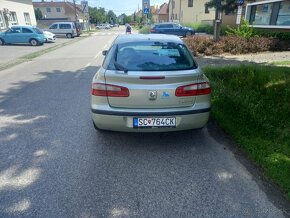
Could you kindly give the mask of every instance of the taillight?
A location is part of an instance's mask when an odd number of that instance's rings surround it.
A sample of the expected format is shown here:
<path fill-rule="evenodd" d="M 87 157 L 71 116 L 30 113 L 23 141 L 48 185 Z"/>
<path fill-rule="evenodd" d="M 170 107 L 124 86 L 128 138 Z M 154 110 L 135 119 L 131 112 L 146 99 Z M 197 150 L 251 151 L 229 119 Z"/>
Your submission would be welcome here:
<path fill-rule="evenodd" d="M 92 95 L 99 96 L 117 97 L 128 97 L 129 95 L 129 89 L 125 87 L 113 85 L 100 83 L 93 83 L 92 86 Z"/>
<path fill-rule="evenodd" d="M 207 82 L 202 82 L 204 83 L 199 83 L 182 86 L 178 87 L 175 92 L 175 94 L 177 97 L 190 96 L 204 95 L 209 94 L 211 93 L 211 89 L 209 83 Z"/>

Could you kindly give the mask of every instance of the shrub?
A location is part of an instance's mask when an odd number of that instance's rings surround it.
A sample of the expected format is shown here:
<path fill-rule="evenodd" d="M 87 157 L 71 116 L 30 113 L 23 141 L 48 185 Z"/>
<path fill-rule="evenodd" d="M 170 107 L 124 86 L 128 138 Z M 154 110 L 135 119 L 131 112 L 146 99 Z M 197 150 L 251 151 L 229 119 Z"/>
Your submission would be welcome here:
<path fill-rule="evenodd" d="M 225 36 L 221 37 L 220 41 L 214 42 L 211 38 L 204 36 L 196 36 L 184 39 L 185 43 L 187 44 L 191 51 L 195 56 L 202 55 L 209 55 L 226 53 L 237 54 L 254 53 L 268 51 L 278 51 L 287 50 L 290 44 L 286 42 L 282 43 L 282 42 L 274 38 L 258 37 L 259 36 L 252 37 L 248 39 L 241 36 Z"/>
<path fill-rule="evenodd" d="M 211 47 L 214 43 L 214 41 L 208 37 L 200 36 L 193 36 L 195 37 L 185 38 L 184 40 L 189 48 L 195 56 L 196 56 L 200 54 L 204 54 L 207 48 Z"/>
<path fill-rule="evenodd" d="M 200 23 L 190 24 L 186 23 L 185 25 L 184 23 L 184 26 L 193 28 L 197 32 L 199 33 L 204 32 L 206 33 L 211 32 L 213 33 L 213 26 L 207 23 Z"/>
<path fill-rule="evenodd" d="M 233 36 L 231 35 L 240 36 L 249 39 L 249 38 L 255 36 L 254 29 L 251 25 L 250 27 L 248 23 L 244 18 L 242 18 L 241 23 L 241 25 L 236 28 L 233 28 L 229 26 L 227 28 L 229 29 L 226 31 L 226 35 Z"/>
<path fill-rule="evenodd" d="M 290 32 L 280 32 L 282 31 L 278 32 L 274 31 L 266 30 L 255 29 L 254 31 L 255 35 L 257 35 L 265 37 L 271 37 L 276 38 L 283 41 L 286 40 L 290 41 Z"/>
<path fill-rule="evenodd" d="M 143 26 L 140 30 L 139 28 L 139 33 L 142 34 L 149 34 L 150 32 L 150 26 Z"/>

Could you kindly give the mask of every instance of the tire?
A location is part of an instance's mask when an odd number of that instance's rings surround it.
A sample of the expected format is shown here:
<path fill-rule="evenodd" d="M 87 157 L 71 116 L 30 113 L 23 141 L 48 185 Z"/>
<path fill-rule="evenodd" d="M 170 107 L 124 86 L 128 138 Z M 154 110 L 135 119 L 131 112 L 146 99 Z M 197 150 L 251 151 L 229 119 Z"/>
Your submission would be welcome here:
<path fill-rule="evenodd" d="M 4 40 L 2 39 L 0 39 L 0 46 L 5 44 Z"/>
<path fill-rule="evenodd" d="M 67 33 L 66 36 L 68 38 L 73 38 L 73 35 L 71 33 Z"/>
<path fill-rule="evenodd" d="M 185 37 L 190 37 L 192 35 L 190 31 L 187 31 L 185 35 Z"/>
<path fill-rule="evenodd" d="M 39 43 L 36 39 L 32 39 L 29 41 L 32 46 L 36 46 L 40 44 Z"/>

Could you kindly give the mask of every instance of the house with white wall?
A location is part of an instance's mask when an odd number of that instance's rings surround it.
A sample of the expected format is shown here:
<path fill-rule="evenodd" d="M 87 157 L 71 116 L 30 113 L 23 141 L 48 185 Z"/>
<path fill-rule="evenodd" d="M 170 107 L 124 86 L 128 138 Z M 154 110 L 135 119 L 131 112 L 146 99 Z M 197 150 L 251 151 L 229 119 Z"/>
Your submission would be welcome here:
<path fill-rule="evenodd" d="M 37 25 L 34 10 L 32 3 L 32 0 L 0 0 L 0 31 L 6 30 L 9 26 L 16 25 Z"/>

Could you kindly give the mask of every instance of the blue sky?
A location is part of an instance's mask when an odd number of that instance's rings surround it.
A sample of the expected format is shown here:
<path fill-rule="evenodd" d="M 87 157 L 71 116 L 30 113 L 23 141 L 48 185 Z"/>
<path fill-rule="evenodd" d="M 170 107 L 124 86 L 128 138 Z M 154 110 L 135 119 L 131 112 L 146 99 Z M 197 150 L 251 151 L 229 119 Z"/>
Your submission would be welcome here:
<path fill-rule="evenodd" d="M 109 10 L 113 10 L 116 15 L 119 15 L 123 13 L 129 15 L 133 13 L 138 9 L 138 3 L 141 10 L 142 6 L 142 0 L 88 0 L 89 2 L 89 6 L 94 7 L 102 7 L 106 9 L 107 11 Z M 153 5 L 156 3 L 160 5 L 165 2 L 168 2 L 168 0 L 150 0 L 150 4 Z M 80 1 L 81 0 L 77 0 L 78 4 Z"/>

